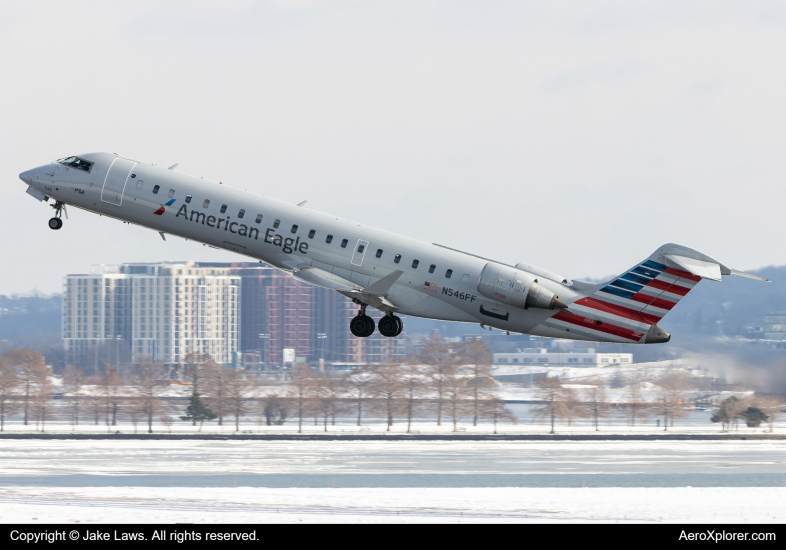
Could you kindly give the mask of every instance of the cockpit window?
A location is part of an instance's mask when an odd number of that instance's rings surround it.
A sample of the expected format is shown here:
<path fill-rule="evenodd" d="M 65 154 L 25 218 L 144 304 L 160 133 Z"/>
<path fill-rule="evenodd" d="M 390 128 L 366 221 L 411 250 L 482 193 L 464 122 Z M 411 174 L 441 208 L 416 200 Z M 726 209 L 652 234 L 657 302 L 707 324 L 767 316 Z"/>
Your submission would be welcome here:
<path fill-rule="evenodd" d="M 58 160 L 57 162 L 63 165 L 83 171 L 90 172 L 90 171 L 94 163 L 79 158 L 74 156 Z"/>

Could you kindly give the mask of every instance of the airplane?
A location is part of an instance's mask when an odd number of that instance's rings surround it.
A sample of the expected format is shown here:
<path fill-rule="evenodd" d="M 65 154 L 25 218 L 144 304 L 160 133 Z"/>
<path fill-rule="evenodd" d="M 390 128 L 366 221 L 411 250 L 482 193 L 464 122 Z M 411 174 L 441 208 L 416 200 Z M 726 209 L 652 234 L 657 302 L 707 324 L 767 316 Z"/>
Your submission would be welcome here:
<path fill-rule="evenodd" d="M 295 205 L 175 171 L 177 164 L 167 168 L 110 153 L 101 152 L 63 158 L 21 173 L 19 177 L 27 186 L 27 193 L 41 202 L 53 201 L 54 216 L 49 221 L 50 229 L 61 230 L 67 205 L 158 231 L 162 239 L 172 235 L 248 256 L 271 265 L 308 284 L 335 290 L 358 304 L 358 314 L 350 321 L 350 331 L 357 337 L 369 337 L 377 328 L 384 337 L 396 337 L 404 330 L 400 315 L 479 324 L 485 328 L 544 337 L 614 343 L 649 344 L 669 342 L 671 335 L 656 324 L 702 279 L 721 281 L 723 275 L 738 275 L 763 281 L 768 279 L 733 269 L 696 249 L 676 244 L 666 244 L 622 274 L 602 284 L 571 280 L 548 270 L 524 263 L 511 265 L 438 244 L 420 241 L 305 208 L 305 202 Z M 368 306 L 385 314 L 377 323 L 367 313 Z"/>

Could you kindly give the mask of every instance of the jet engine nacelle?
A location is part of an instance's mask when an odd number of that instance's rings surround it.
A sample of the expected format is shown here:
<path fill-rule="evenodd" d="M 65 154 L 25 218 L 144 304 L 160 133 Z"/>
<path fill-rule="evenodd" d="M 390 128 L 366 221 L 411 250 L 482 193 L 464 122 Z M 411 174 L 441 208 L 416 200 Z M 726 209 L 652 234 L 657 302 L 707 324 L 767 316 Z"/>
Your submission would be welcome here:
<path fill-rule="evenodd" d="M 546 309 L 563 309 L 568 308 L 554 293 L 539 284 L 537 279 L 533 274 L 510 267 L 489 262 L 483 269 L 478 285 L 478 292 L 487 298 L 519 308 L 526 309 L 532 307 Z"/>

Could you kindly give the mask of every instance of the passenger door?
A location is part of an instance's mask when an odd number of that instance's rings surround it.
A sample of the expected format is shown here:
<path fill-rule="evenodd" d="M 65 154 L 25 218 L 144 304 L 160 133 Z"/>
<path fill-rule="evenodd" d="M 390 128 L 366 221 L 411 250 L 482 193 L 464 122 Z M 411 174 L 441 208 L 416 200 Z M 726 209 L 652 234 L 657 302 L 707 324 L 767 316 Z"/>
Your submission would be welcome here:
<path fill-rule="evenodd" d="M 101 196 L 101 201 L 117 206 L 121 205 L 125 187 L 137 162 L 119 157 L 116 157 L 109 169 L 105 178 Z"/>
<path fill-rule="evenodd" d="M 354 265 L 358 266 L 362 266 L 363 259 L 369 244 L 369 242 L 364 240 L 358 240 L 353 255 L 351 262 Z"/>

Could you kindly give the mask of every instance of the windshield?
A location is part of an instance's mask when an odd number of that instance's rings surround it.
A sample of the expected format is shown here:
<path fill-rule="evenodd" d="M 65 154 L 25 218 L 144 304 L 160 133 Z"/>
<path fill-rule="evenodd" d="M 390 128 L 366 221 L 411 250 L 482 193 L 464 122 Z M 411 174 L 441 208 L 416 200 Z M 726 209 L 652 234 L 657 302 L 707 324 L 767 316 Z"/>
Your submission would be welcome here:
<path fill-rule="evenodd" d="M 79 158 L 74 156 L 64 158 L 57 161 L 59 163 L 66 166 L 87 172 L 91 170 L 93 163 Z"/>

